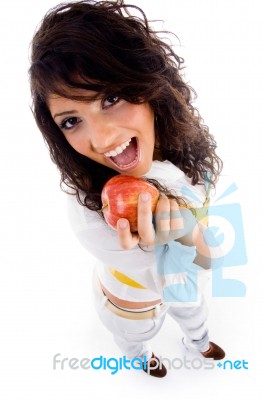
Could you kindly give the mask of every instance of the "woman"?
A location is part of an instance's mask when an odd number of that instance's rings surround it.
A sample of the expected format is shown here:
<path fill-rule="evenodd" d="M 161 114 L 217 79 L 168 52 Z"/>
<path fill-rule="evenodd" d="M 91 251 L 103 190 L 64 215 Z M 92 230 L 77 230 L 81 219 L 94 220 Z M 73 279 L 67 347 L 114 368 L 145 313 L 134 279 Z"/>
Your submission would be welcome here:
<path fill-rule="evenodd" d="M 215 152 L 216 144 L 207 127 L 203 125 L 200 115 L 192 105 L 193 90 L 180 77 L 183 61 L 151 28 L 142 10 L 134 6 L 126 7 L 122 0 L 111 2 L 82 1 L 58 6 L 48 12 L 34 36 L 32 44 L 32 62 L 30 74 L 34 116 L 49 148 L 52 159 L 61 172 L 61 183 L 71 188 L 70 215 L 73 227 L 80 241 L 98 260 L 94 283 L 96 308 L 102 321 L 112 333 L 121 351 L 129 357 L 149 361 L 143 364 L 143 370 L 153 376 L 162 377 L 166 375 L 166 369 L 154 355 L 147 341 L 159 331 L 167 312 L 179 323 L 185 334 L 185 347 L 198 351 L 203 357 L 221 359 L 225 354 L 221 348 L 209 340 L 206 324 L 206 305 L 196 285 L 197 272 L 200 267 L 208 268 L 212 266 L 212 249 L 203 243 L 203 222 L 196 209 L 206 210 L 207 196 L 205 188 L 215 185 L 222 164 Z M 152 179 L 163 194 L 158 201 L 153 225 L 150 198 L 146 192 L 139 194 L 138 217 L 138 233 L 131 233 L 127 219 L 119 219 L 116 232 L 106 225 L 101 213 L 101 190 L 110 177 L 121 174 Z M 187 207 L 179 207 L 178 197 L 183 198 Z M 129 8 L 141 14 L 141 18 L 129 14 Z"/>

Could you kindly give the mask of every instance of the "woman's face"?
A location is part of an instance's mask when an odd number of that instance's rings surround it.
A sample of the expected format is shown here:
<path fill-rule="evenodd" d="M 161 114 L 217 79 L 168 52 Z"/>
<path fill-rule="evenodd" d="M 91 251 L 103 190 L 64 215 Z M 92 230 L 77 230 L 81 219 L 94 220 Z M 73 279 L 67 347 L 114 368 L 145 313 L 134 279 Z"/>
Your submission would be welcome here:
<path fill-rule="evenodd" d="M 52 95 L 49 99 L 48 104 L 51 114 L 56 124 L 58 125 L 69 144 L 78 152 L 101 164 L 113 169 L 120 173 L 138 177 L 143 175 L 149 171 L 153 158 L 155 141 L 154 114 L 148 103 L 138 104 L 132 104 L 124 100 L 117 97 L 109 97 L 103 100 L 99 99 L 89 103 L 82 102 L 73 100 L 56 95 Z M 76 94 L 90 95 L 94 92 L 81 90 L 83 93 L 76 91 Z"/>

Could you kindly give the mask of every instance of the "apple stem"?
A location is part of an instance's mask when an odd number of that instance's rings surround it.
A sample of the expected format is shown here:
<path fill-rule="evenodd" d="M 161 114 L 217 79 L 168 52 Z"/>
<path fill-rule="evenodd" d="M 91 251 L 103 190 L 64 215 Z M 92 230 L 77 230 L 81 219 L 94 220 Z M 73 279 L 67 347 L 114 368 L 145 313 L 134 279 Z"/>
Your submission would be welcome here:
<path fill-rule="evenodd" d="M 108 204 L 107 204 L 103 205 L 103 206 L 100 211 L 101 213 L 107 206 L 108 208 Z"/>

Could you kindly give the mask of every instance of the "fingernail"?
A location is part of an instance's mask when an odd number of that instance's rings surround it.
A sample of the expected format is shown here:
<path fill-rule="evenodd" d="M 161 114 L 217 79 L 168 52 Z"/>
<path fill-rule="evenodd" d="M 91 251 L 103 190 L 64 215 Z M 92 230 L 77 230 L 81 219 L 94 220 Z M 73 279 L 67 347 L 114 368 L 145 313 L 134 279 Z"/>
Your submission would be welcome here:
<path fill-rule="evenodd" d="M 120 228 L 123 229 L 127 228 L 128 224 L 128 221 L 125 219 L 120 219 L 118 222 Z"/>
<path fill-rule="evenodd" d="M 148 192 L 144 192 L 140 194 L 141 201 L 145 202 L 149 201 L 150 197 L 149 193 Z"/>

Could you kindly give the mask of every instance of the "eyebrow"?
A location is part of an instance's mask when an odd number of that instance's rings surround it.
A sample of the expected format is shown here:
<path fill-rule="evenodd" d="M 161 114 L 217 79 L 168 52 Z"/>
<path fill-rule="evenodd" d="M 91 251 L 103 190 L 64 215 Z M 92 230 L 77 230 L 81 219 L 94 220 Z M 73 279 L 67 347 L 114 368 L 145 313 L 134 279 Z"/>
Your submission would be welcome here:
<path fill-rule="evenodd" d="M 77 113 L 77 110 L 71 110 L 69 111 L 65 111 L 60 113 L 56 113 L 53 117 L 54 119 L 59 116 L 67 115 L 75 113 Z"/>

